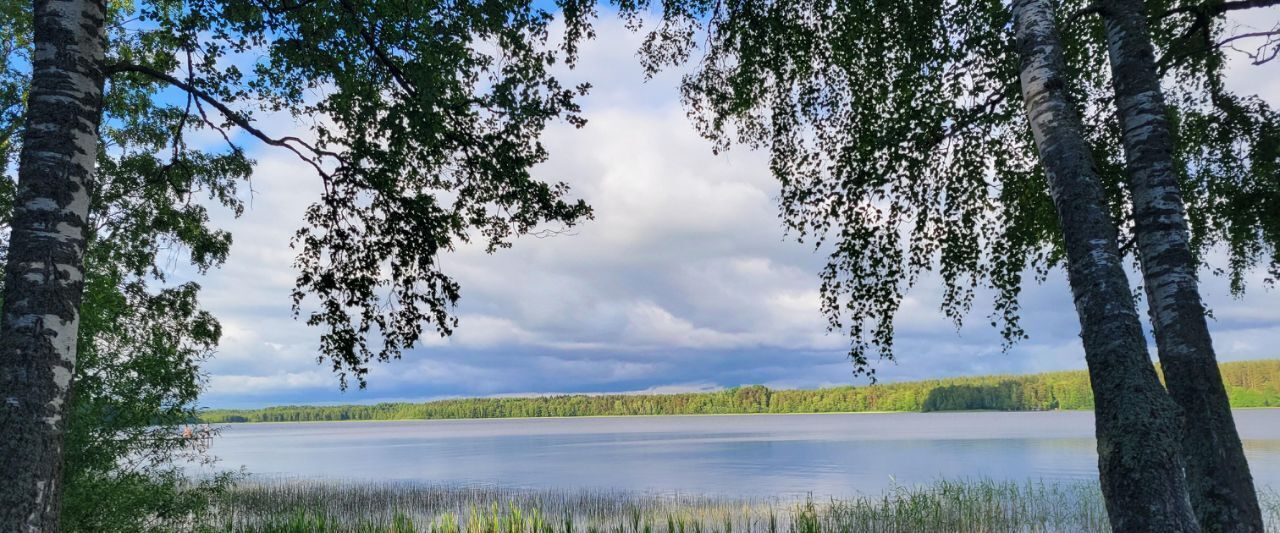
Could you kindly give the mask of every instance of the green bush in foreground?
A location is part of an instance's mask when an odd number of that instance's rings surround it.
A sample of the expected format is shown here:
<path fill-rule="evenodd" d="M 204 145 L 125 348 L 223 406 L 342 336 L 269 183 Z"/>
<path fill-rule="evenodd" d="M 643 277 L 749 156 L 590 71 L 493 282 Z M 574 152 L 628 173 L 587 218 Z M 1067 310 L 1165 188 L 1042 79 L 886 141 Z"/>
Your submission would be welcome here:
<path fill-rule="evenodd" d="M 1091 483 L 1061 484 L 1035 482 L 1019 483 L 975 480 L 962 482 L 942 481 L 926 486 L 893 488 L 880 495 L 828 501 L 745 500 L 683 495 L 664 495 L 611 492 L 510 490 L 491 487 L 441 487 L 406 484 L 368 484 L 305 482 L 244 483 L 220 497 L 211 513 L 174 529 L 208 532 L 235 531 L 278 532 L 577 533 L 711 533 L 908 532 L 931 531 L 962 532 L 1020 531 L 1039 532 L 1103 532 L 1109 530 L 1099 490 Z M 1280 532 L 1280 496 L 1273 491 L 1262 491 L 1268 531 Z"/>
<path fill-rule="evenodd" d="M 968 377 L 854 387 L 850 386 L 811 390 L 773 390 L 758 385 L 704 393 L 656 394 L 573 395 L 546 397 L 459 399 L 419 403 L 384 403 L 373 405 L 311 406 L 287 406 L 253 410 L 208 410 L 199 416 L 206 423 L 432 419 L 497 418 L 528 417 L 781 413 L 826 413 L 833 412 L 995 410 L 1020 411 L 1093 409 L 1093 399 L 1087 374 L 1082 371 L 1023 375 Z M 1233 408 L 1280 407 L 1280 359 L 1226 363 L 1220 366 Z"/>

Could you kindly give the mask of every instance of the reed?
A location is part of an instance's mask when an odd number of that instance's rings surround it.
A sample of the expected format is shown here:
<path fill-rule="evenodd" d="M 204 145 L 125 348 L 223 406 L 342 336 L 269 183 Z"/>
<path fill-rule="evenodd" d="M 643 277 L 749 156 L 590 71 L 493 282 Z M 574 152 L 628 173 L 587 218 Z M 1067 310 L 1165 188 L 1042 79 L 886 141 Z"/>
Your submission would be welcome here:
<path fill-rule="evenodd" d="M 971 532 L 1108 532 L 1106 515 L 1098 489 L 1092 483 L 1001 482 L 989 480 L 940 481 L 926 486 L 897 486 L 880 494 L 828 500 L 734 499 L 688 494 L 660 494 L 611 491 L 522 490 L 485 485 L 441 486 L 406 483 L 365 483 L 276 479 L 243 482 L 220 497 L 211 512 L 171 524 L 173 530 L 213 532 L 228 531 L 279 532 L 578 533 L 799 533 L 844 532 L 895 533 L 928 531 Z M 1262 491 L 1269 531 L 1280 533 L 1280 495 L 1273 490 Z"/>

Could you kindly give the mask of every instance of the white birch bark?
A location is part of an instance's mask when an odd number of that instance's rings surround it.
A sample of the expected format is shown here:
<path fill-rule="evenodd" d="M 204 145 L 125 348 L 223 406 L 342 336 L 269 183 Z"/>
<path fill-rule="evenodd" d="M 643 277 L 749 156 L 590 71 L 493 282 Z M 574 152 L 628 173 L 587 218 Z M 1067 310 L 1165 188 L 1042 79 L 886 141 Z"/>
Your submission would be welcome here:
<path fill-rule="evenodd" d="M 1159 383 L 1147 353 L 1141 326 L 1118 250 L 1117 234 L 1077 111 L 1069 98 L 1062 47 L 1052 4 L 1049 0 L 1014 0 L 1013 7 L 1014 30 L 1021 62 L 1020 80 L 1026 111 L 1061 224 L 1066 247 L 1069 279 L 1081 325 L 1081 333 L 1094 396 L 1101 486 L 1113 530 L 1128 532 L 1199 532 L 1187 492 L 1172 402 Z"/>
<path fill-rule="evenodd" d="M 1198 287 L 1195 261 L 1190 247 L 1188 227 L 1173 158 L 1174 143 L 1161 88 L 1143 1 L 1137 0 L 1109 0 L 1102 8 L 1126 162 L 1129 189 L 1133 202 L 1136 241 L 1149 307 L 1149 313 L 1168 390 L 1180 408 L 1183 419 L 1182 443 L 1192 503 L 1204 531 L 1258 533 L 1264 530 L 1261 510 L 1216 359 Z"/>
<path fill-rule="evenodd" d="M 56 531 L 59 505 L 62 441 L 76 355 L 90 185 L 97 155 L 103 81 L 105 3 L 100 0 L 36 0 L 34 7 L 34 54 L 13 221 L 0 326 L 0 458 L 0 531 Z"/>

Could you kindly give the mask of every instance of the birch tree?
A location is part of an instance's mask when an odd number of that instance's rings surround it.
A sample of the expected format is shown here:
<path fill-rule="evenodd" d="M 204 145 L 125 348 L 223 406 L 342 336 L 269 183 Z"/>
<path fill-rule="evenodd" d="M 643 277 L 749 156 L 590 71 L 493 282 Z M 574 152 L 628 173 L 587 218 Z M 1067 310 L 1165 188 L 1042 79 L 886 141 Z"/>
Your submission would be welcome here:
<path fill-rule="evenodd" d="M 833 329 L 846 329 L 853 339 L 850 354 L 858 371 L 869 371 L 872 356 L 892 358 L 893 318 L 903 294 L 925 270 L 937 269 L 945 285 L 942 312 L 959 323 L 972 305 L 974 285 L 986 284 L 995 294 L 993 322 L 1009 342 L 1020 340 L 1017 297 L 1026 271 L 1045 277 L 1049 268 L 1065 262 L 1074 287 L 1081 275 L 1073 261 L 1069 232 L 1060 198 L 1054 195 L 1044 146 L 1025 129 L 1030 117 L 1017 106 L 1020 68 L 1028 59 L 1011 31 L 1011 7 L 1001 2 L 748 2 L 663 2 L 661 20 L 645 41 L 642 56 L 652 70 L 700 56 L 681 87 L 696 124 L 721 150 L 736 142 L 770 150 L 773 171 L 782 184 L 782 220 L 799 236 L 830 245 L 833 250 L 822 276 L 823 307 Z M 1193 234 L 1189 242 L 1195 255 L 1221 242 L 1232 252 L 1228 272 L 1233 279 L 1265 260 L 1274 266 L 1274 217 L 1249 207 L 1275 191 L 1274 113 L 1257 99 L 1202 89 L 1221 85 L 1221 63 L 1203 49 L 1187 50 L 1181 29 L 1164 28 L 1155 35 L 1174 71 L 1189 81 L 1175 112 L 1183 119 L 1188 140 L 1176 148 L 1180 185 L 1201 194 L 1189 195 Z M 1106 32 L 1070 23 L 1102 6 L 1065 3 L 1048 5 L 1055 25 L 1065 21 L 1069 31 L 1054 39 L 1063 57 L 1057 97 L 1079 110 L 1082 126 L 1073 130 L 1086 141 L 1104 212 L 1109 211 L 1119 258 L 1130 252 L 1133 238 L 1149 230 L 1146 224 L 1135 224 L 1132 186 L 1120 148 L 1124 131 L 1115 113 Z M 1195 466 L 1193 486 L 1249 487 L 1237 477 L 1241 468 L 1216 470 Z M 1158 395 L 1140 394 L 1131 408 L 1177 412 Z M 1173 435 L 1156 436 L 1145 460 L 1158 465 Z M 1080 308 L 1089 367 L 1098 359 L 1089 341 L 1091 324 Z M 1136 337 L 1118 337 L 1146 361 L 1140 328 Z M 1177 70 L 1182 59 L 1210 66 L 1197 71 Z M 623 3 L 623 13 L 638 15 L 648 4 Z M 1152 385 L 1137 365 L 1129 378 Z M 1180 427 L 1167 421 L 1152 423 L 1168 432 Z M 1113 439 L 1099 427 L 1100 447 Z M 1156 9 L 1171 12 L 1180 9 L 1160 2 Z M 1207 377 L 1190 373 L 1177 378 L 1190 381 Z M 1252 487 L 1238 493 L 1243 501 L 1252 496 Z M 1099 448 L 1105 473 L 1107 452 Z M 1176 461 L 1162 463 L 1176 472 Z"/>
<path fill-rule="evenodd" d="M 1198 291 L 1197 266 L 1190 238 L 1175 158 L 1174 135 L 1166 107 L 1145 5 L 1141 1 L 1119 0 L 1096 4 L 1094 8 L 1104 21 L 1115 99 L 1125 156 L 1129 191 L 1133 205 L 1134 237 L 1142 271 L 1151 322 L 1167 386 L 1185 419 L 1182 441 L 1191 496 L 1200 522 L 1207 531 L 1263 532 L 1262 515 L 1242 444 L 1236 429 L 1205 317 L 1206 311 Z M 1202 16 L 1218 15 L 1232 9 L 1254 8 L 1278 1 L 1220 3 L 1197 6 Z M 1197 30 L 1208 34 L 1208 27 Z"/>
<path fill-rule="evenodd" d="M 20 139 L 0 330 L 0 447 L 0 531 L 48 531 L 57 530 L 63 441 L 75 368 L 91 204 L 103 148 L 104 97 L 116 84 L 142 88 L 126 106 L 162 103 L 176 93 L 178 105 L 165 106 L 174 123 L 173 147 L 178 154 L 187 123 L 223 134 L 229 154 L 243 159 L 242 138 L 293 154 L 314 171 L 324 190 L 295 239 L 299 275 L 293 301 L 301 318 L 320 329 L 321 360 L 330 362 L 344 387 L 349 377 L 361 385 L 369 363 L 396 357 L 430 329 L 447 336 L 455 323 L 450 311 L 461 289 L 440 267 L 438 255 L 474 238 L 494 251 L 510 245 L 512 237 L 535 231 L 555 231 L 591 216 L 586 204 L 569 199 L 566 185 L 535 180 L 528 171 L 547 156 L 536 137 L 550 120 L 582 125 L 575 100 L 587 87 L 562 85 L 547 70 L 569 54 L 547 44 L 550 13 L 524 3 L 504 1 L 421 3 L 329 1 L 153 1 L 112 9 L 94 0 L 40 0 L 31 5 L 30 77 L 21 131 L 6 133 L 4 149 Z M 271 131 L 281 115 L 296 118 L 298 134 Z"/>
<path fill-rule="evenodd" d="M 182 438 L 179 427 L 196 418 L 196 402 L 205 382 L 199 365 L 213 353 L 221 331 L 218 321 L 199 305 L 200 286 L 194 282 L 170 283 L 168 261 L 182 255 L 195 272 L 217 267 L 228 256 L 231 236 L 209 224 L 209 211 L 220 208 L 237 215 L 243 208 L 237 193 L 252 168 L 245 154 L 215 146 L 207 150 L 189 147 L 183 138 L 207 126 L 185 120 L 180 102 L 155 100 L 155 86 L 120 82 L 104 85 L 103 124 L 99 129 L 99 151 L 87 220 L 84 291 L 71 396 L 66 418 L 61 529 L 72 531 L 142 531 L 157 522 L 205 511 L 211 494 L 229 482 L 228 475 L 189 481 L 180 460 L 207 461 L 201 439 Z M 14 2 L 0 10 L 0 26 L 14 29 L 14 47 L 6 49 L 5 64 L 24 62 L 29 55 L 31 6 Z M 0 109 L 13 110 L 0 115 L 0 131 L 21 131 L 22 90 L 0 91 Z M 5 261 L 13 196 L 0 195 L 0 265 Z M 0 75 L 0 86 L 19 88 L 29 84 L 30 70 L 9 68 Z M 113 39 L 113 54 L 122 54 L 135 43 Z M 0 167 L 11 168 L 14 161 L 0 152 Z M 0 182 L 13 184 L 7 175 Z"/>
<path fill-rule="evenodd" d="M 1081 334 L 1095 401 L 1095 417 L 1101 484 L 1112 528 L 1118 531 L 1200 531 L 1190 504 L 1182 471 L 1187 467 L 1178 443 L 1178 427 L 1171 400 L 1159 384 L 1146 353 L 1146 345 L 1123 266 L 1115 225 L 1108 211 L 1100 179 L 1074 105 L 1068 92 L 1067 72 L 1055 12 L 1049 0 L 1016 0 L 1012 8 L 1015 37 L 1021 63 L 1020 82 L 1026 113 L 1062 229 L 1069 280 L 1081 324 Z"/>
<path fill-rule="evenodd" d="M 0 394 L 5 400 L 0 412 L 0 457 L 0 478 L 7 480 L 0 492 L 0 529 L 11 531 L 56 530 L 61 478 L 62 436 L 74 369 L 83 283 L 89 188 L 98 152 L 98 130 L 105 70 L 105 2 L 94 0 L 44 0 L 35 3 L 31 84 L 27 104 L 5 276 L 3 309 L 0 318 Z"/>

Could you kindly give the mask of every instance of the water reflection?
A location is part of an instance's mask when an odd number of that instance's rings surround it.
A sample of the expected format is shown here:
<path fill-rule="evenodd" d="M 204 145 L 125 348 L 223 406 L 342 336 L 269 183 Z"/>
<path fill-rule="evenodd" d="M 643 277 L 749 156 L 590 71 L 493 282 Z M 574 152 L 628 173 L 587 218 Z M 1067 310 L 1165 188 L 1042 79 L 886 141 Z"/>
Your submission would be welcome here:
<path fill-rule="evenodd" d="M 655 417 L 276 424 L 233 425 L 212 446 L 224 469 L 244 466 L 254 474 L 358 480 L 397 480 L 439 483 L 495 483 L 510 487 L 615 489 L 759 496 L 814 493 L 818 497 L 880 491 L 894 484 L 928 483 L 937 479 L 987 477 L 999 480 L 1083 480 L 1097 476 L 1091 412 L 1041 412 L 1037 413 L 972 413 Z M 1236 412 L 1256 481 L 1261 485 L 1280 487 L 1280 410 L 1253 410 Z"/>

